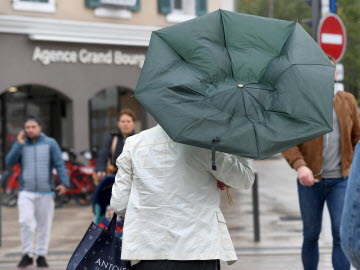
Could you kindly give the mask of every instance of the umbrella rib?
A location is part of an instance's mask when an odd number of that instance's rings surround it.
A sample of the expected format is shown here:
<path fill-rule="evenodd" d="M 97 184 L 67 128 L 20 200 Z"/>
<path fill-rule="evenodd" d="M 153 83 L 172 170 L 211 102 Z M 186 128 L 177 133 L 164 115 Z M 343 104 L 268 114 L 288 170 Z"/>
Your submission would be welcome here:
<path fill-rule="evenodd" d="M 273 83 L 273 85 L 276 85 L 278 81 L 282 75 L 283 74 L 289 69 L 295 66 L 322 66 L 333 67 L 329 65 L 319 64 L 304 64 L 298 63 L 300 64 L 292 64 L 285 69 L 281 72 Z"/>
<path fill-rule="evenodd" d="M 221 21 L 224 37 L 224 41 L 226 50 L 231 64 L 230 66 L 231 68 L 231 74 L 232 78 L 234 78 L 233 69 L 232 62 L 229 51 L 228 50 L 226 35 L 225 30 L 223 18 L 222 12 L 224 11 L 220 10 L 220 15 Z"/>
<path fill-rule="evenodd" d="M 329 127 L 313 119 L 303 117 L 295 115 L 291 115 L 287 113 L 279 111 L 273 110 L 268 110 L 266 111 L 271 112 L 285 115 L 291 117 L 295 119 L 301 120 L 314 122 L 315 123 L 321 126 L 328 128 Z"/>
<path fill-rule="evenodd" d="M 176 51 L 163 39 L 163 37 L 156 32 L 153 32 L 172 50 L 173 51 L 185 62 L 186 62 L 184 58 Z"/>
<path fill-rule="evenodd" d="M 157 33 L 158 32 L 153 32 L 172 50 L 176 55 L 180 56 L 179 57 L 182 61 L 184 63 L 188 66 L 195 72 L 202 76 L 205 76 L 206 78 L 206 74 L 204 74 L 200 71 L 195 68 L 190 64 L 175 50 L 161 37 L 162 36 Z"/>
<path fill-rule="evenodd" d="M 251 94 L 251 92 L 250 92 L 246 89 L 245 88 L 246 92 L 247 93 L 262 107 L 266 112 L 267 110 L 263 105 L 263 104 L 259 102 L 259 101 L 256 97 Z"/>
<path fill-rule="evenodd" d="M 247 85 L 255 84 L 259 84 L 257 83 L 250 83 L 245 85 L 246 88 L 244 89 L 254 89 L 259 90 L 270 91 L 274 91 L 274 89 L 268 88 L 262 88 L 250 87 Z"/>
<path fill-rule="evenodd" d="M 295 31 L 296 23 L 297 22 L 295 22 L 293 27 L 291 31 L 289 31 L 289 33 L 280 51 L 279 55 L 278 55 L 271 60 L 264 69 L 258 81 L 260 82 L 262 79 L 268 68 L 272 63 L 275 59 L 276 59 L 281 55 L 283 54 L 283 51 L 285 47 L 289 40 L 290 36 L 292 36 L 293 32 Z"/>
<path fill-rule="evenodd" d="M 310 121 L 315 123 L 321 126 L 326 127 L 328 127 L 327 126 L 313 119 L 301 117 L 296 115 L 292 115 L 288 113 L 274 110 L 269 110 L 264 107 L 258 100 L 258 99 L 251 94 L 251 92 L 250 92 L 245 89 L 248 94 L 264 109 L 264 111 L 281 114 L 284 115 L 297 119 L 305 121 Z M 252 121 L 247 115 L 247 113 L 246 112 L 246 117 L 251 121 Z M 245 113 L 246 111 L 246 106 L 245 108 Z M 254 127 L 255 129 L 255 126 Z"/>
<path fill-rule="evenodd" d="M 244 90 L 242 93 L 243 108 L 244 106 L 245 114 L 246 118 L 252 123 L 254 131 L 256 144 L 257 154 L 260 158 L 259 143 L 258 137 L 255 124 L 251 118 L 249 118 L 247 111 L 246 102 L 245 104 L 244 95 Z"/>
<path fill-rule="evenodd" d="M 310 118 L 306 118 L 299 116 L 290 114 L 286 112 L 279 111 L 268 109 L 267 109 L 259 102 L 257 98 L 252 95 L 249 91 L 245 89 L 248 94 L 266 111 L 271 112 L 282 114 L 296 119 L 309 121 L 314 122 L 325 127 L 327 127 L 327 126 L 322 124 L 315 120 Z M 246 107 L 245 110 L 246 112 Z"/>

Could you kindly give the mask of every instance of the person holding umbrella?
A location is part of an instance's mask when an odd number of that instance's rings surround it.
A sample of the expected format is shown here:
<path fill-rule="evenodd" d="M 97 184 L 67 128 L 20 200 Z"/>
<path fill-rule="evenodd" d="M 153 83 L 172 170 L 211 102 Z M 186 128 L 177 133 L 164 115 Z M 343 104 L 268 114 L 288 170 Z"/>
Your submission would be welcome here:
<path fill-rule="evenodd" d="M 238 156 L 222 153 L 216 155 L 217 171 L 212 170 L 210 164 L 211 150 L 175 143 L 159 125 L 151 129 L 142 132 L 127 139 L 123 152 L 117 160 L 118 171 L 112 190 L 111 205 L 116 214 L 125 217 L 125 221 L 123 235 L 122 260 L 130 260 L 134 263 L 140 261 L 134 269 L 139 270 L 166 269 L 193 270 L 219 269 L 219 259 L 231 263 L 235 262 L 237 258 L 223 215 L 219 207 L 220 201 L 220 190 L 217 185 L 217 179 L 234 188 L 247 189 L 252 186 L 254 179 L 252 160 Z"/>
<path fill-rule="evenodd" d="M 137 269 L 153 269 L 154 264 L 146 260 L 169 260 L 169 269 L 185 269 L 186 265 L 175 268 L 178 263 L 171 260 L 199 260 L 220 259 L 231 261 L 235 259 L 232 245 L 228 237 L 225 221 L 217 208 L 217 197 L 211 182 L 216 178 L 232 187 L 247 187 L 252 183 L 251 162 L 246 158 L 263 159 L 332 131 L 334 67 L 324 53 L 299 23 L 218 10 L 185 22 L 153 31 L 146 57 L 134 95 L 161 126 L 147 132 L 139 137 L 151 136 L 143 146 L 138 139 L 130 140 L 127 149 L 118 160 L 119 171 L 113 189 L 112 205 L 116 213 L 123 213 L 127 208 L 124 230 L 123 259 L 142 260 Z M 218 269 L 212 264 L 205 266 L 198 265 L 196 269 Z M 152 231 L 133 230 L 149 224 Z M 217 218 L 219 231 L 214 230 Z"/>
<path fill-rule="evenodd" d="M 331 219 L 333 242 L 332 262 L 335 270 L 343 270 L 350 269 L 350 265 L 341 248 L 340 233 L 340 226 L 344 203 L 345 195 L 350 169 L 355 147 L 360 138 L 360 122 L 358 109 L 356 100 L 352 94 L 335 90 L 334 95 L 333 124 L 333 131 L 323 136 L 314 139 L 289 149 L 282 153 L 291 167 L 297 171 L 299 200 L 302 219 L 304 236 L 302 250 L 302 260 L 305 270 L 316 270 L 319 260 L 319 254 L 318 241 L 321 230 L 322 217 L 324 204 L 327 203 Z M 330 57 L 332 63 L 335 66 L 334 58 Z"/>

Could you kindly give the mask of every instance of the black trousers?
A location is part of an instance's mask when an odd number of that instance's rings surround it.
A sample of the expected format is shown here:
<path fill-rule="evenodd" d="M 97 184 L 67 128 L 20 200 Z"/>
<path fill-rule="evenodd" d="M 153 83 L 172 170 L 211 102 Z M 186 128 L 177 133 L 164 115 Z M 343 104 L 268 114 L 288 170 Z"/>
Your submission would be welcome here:
<path fill-rule="evenodd" d="M 220 270 L 220 261 L 218 260 L 206 260 L 186 261 L 164 260 L 150 260 L 148 261 L 142 261 L 139 263 L 133 266 L 133 270 Z"/>

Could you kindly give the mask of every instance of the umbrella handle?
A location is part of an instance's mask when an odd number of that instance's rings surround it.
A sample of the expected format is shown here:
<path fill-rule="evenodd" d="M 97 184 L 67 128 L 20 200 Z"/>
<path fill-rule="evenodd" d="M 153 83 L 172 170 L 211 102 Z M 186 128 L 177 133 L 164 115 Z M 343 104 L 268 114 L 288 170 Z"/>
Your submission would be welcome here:
<path fill-rule="evenodd" d="M 216 160 L 216 148 L 215 150 L 216 143 L 219 143 L 220 142 L 220 138 L 219 137 L 215 137 L 212 141 L 212 170 L 217 171 Z"/>

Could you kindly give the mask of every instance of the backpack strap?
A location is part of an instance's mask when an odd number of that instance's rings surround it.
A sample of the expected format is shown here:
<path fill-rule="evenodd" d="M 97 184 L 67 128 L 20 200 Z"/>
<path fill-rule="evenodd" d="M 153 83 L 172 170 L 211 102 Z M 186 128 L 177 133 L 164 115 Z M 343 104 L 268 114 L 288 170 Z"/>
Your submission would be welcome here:
<path fill-rule="evenodd" d="M 115 134 L 112 140 L 111 150 L 110 154 L 112 155 L 110 156 L 111 164 L 115 163 L 114 162 L 116 148 L 118 141 L 118 136 L 116 135 Z"/>

